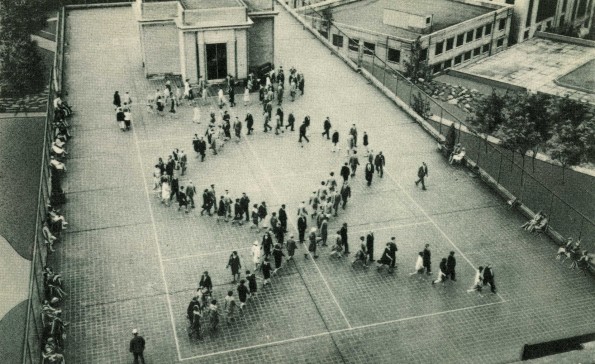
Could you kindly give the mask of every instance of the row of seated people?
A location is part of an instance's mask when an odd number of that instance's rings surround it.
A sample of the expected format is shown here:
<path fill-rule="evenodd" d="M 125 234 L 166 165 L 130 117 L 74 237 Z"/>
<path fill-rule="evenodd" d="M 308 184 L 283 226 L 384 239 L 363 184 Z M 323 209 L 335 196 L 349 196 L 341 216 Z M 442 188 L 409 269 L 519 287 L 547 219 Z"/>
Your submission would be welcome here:
<path fill-rule="evenodd" d="M 588 251 L 581 248 L 581 239 L 578 239 L 575 243 L 570 236 L 565 244 L 560 247 L 557 252 L 556 259 L 564 263 L 567 259 L 571 259 L 570 269 L 578 269 L 585 274 L 588 272 L 591 259 L 591 257 Z"/>
<path fill-rule="evenodd" d="M 449 157 L 449 162 L 451 165 L 456 163 L 457 164 L 462 164 L 464 159 L 466 155 L 466 150 L 464 146 L 463 148 L 459 142 L 453 149 Z"/>
<path fill-rule="evenodd" d="M 54 272 L 50 267 L 46 266 L 43 271 L 44 291 L 44 298 L 41 311 L 41 322 L 43 327 L 41 344 L 43 364 L 64 364 L 64 359 L 63 352 L 66 335 L 65 328 L 69 325 L 62 317 L 62 309 L 59 307 L 66 295 L 62 278 L 60 274 Z"/>
<path fill-rule="evenodd" d="M 521 225 L 521 229 L 522 228 L 532 233 L 544 233 L 548 226 L 549 221 L 546 214 L 541 210 L 536 213 L 532 219 Z"/>
<path fill-rule="evenodd" d="M 48 212 L 46 218 L 43 224 L 42 231 L 43 236 L 45 245 L 50 252 L 55 252 L 54 243 L 60 242 L 62 231 L 66 229 L 68 224 L 63 215 L 56 209 L 50 205 L 47 206 Z"/>

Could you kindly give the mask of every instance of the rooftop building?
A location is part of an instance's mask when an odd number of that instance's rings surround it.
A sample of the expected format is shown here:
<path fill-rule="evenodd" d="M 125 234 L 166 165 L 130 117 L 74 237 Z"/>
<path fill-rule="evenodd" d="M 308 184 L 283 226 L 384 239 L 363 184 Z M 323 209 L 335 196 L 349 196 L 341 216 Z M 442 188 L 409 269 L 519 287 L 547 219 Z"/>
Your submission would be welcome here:
<path fill-rule="evenodd" d="M 197 0 L 157 1 L 137 0 L 135 6 L 140 32 L 145 72 L 146 76 L 169 74 L 178 75 L 195 83 L 200 79 L 218 82 L 230 75 L 240 79 L 247 77 L 249 70 L 274 61 L 274 19 L 277 13 L 274 8 L 274 0 Z"/>

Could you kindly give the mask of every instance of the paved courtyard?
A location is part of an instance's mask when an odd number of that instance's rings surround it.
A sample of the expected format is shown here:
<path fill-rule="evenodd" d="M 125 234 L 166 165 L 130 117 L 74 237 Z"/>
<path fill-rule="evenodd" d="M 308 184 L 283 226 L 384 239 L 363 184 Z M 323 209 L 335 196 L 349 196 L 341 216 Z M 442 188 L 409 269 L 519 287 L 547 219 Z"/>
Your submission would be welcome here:
<path fill-rule="evenodd" d="M 595 95 L 558 85 L 553 81 L 595 58 L 595 48 L 540 38 L 534 38 L 518 44 L 492 56 L 478 61 L 460 69 L 461 71 L 524 87 L 528 89 L 560 96 L 568 95 L 574 99 L 595 104 Z"/>
<path fill-rule="evenodd" d="M 503 201 L 463 170 L 450 167 L 435 150 L 435 143 L 411 119 L 337 59 L 282 9 L 276 21 L 276 65 L 294 66 L 305 74 L 305 95 L 283 105 L 286 115 L 293 110 L 299 123 L 306 114 L 311 116 L 310 143 L 300 149 L 296 132 L 262 134 L 262 114 L 256 102 L 229 110 L 242 119 L 247 111 L 255 115 L 256 133 L 238 143 L 228 142 L 219 156 L 208 155 L 204 164 L 194 157 L 191 142 L 193 133 L 203 133 L 214 100 L 202 106 L 202 125 L 193 124 L 191 108 L 182 106 L 176 119 L 146 113 L 143 100 L 159 83 L 144 79 L 137 28 L 130 7 L 71 11 L 67 20 L 65 87 L 77 112 L 72 122 L 75 138 L 69 146 L 68 175 L 65 182 L 68 202 L 63 211 L 71 223 L 54 263 L 65 276 L 69 294 L 65 309 L 69 325 L 66 355 L 68 363 L 129 363 L 128 342 L 134 327 L 147 339 L 147 363 L 252 363 L 256 362 L 299 363 L 505 363 L 519 360 L 522 345 L 594 331 L 592 302 L 595 291 L 593 280 L 580 275 L 554 260 L 556 248 L 548 239 L 531 237 L 518 228 L 524 219 L 508 211 Z M 351 250 L 355 250 L 360 235 L 375 231 L 377 260 L 390 236 L 396 236 L 398 269 L 396 274 L 351 268 L 348 262 L 330 260 L 324 248 L 319 260 L 303 260 L 301 246 L 296 257 L 248 306 L 245 315 L 199 342 L 188 340 L 185 311 L 204 269 L 213 276 L 215 296 L 221 303 L 232 276 L 225 268 L 230 251 L 237 250 L 245 267 L 250 266 L 249 247 L 258 236 L 246 226 L 236 228 L 194 212 L 187 214 L 162 206 L 152 193 L 152 170 L 158 156 L 166 157 L 174 147 L 186 150 L 190 158 L 187 175 L 181 178 L 181 186 L 191 180 L 200 192 L 213 182 L 219 194 L 227 188 L 234 197 L 246 192 L 253 202 L 265 201 L 272 212 L 285 202 L 291 219 L 289 229 L 295 233 L 295 209 L 333 169 L 336 173 L 345 160 L 345 153 L 331 153 L 331 144 L 320 136 L 323 118 L 328 116 L 344 138 L 352 122 L 370 135 L 371 147 L 387 156 L 386 174 L 367 187 L 360 171 L 352 184 L 353 196 L 346 210 L 330 222 L 331 233 L 347 221 Z M 458 281 L 434 288 L 428 280 L 410 276 L 417 254 L 427 242 L 432 247 L 434 268 L 452 250 L 456 251 Z M 129 91 L 135 100 L 132 132 L 122 133 L 117 127 L 111 102 L 114 90 Z M 473 279 L 475 266 L 493 263 L 500 294 L 480 296 L 466 292 Z M 421 161 L 429 164 L 428 191 L 422 191 L 412 184 Z"/>

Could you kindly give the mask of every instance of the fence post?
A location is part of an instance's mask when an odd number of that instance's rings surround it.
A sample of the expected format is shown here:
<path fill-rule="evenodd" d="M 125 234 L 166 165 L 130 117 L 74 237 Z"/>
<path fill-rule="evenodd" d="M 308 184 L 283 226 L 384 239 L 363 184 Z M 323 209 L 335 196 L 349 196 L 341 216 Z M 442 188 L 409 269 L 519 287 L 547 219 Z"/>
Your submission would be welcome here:
<path fill-rule="evenodd" d="M 385 87 L 386 85 L 386 64 L 383 68 L 383 79 L 382 83 Z"/>
<path fill-rule="evenodd" d="M 581 223 L 579 231 L 579 234 L 577 239 L 580 240 L 582 235 L 582 231 L 585 219 L 583 216 L 581 219 Z"/>
<path fill-rule="evenodd" d="M 498 185 L 499 183 L 501 172 L 502 163 L 503 159 L 503 155 L 502 152 L 499 151 L 500 155 L 500 160 L 498 174 L 497 181 Z"/>
<path fill-rule="evenodd" d="M 459 122 L 458 134 L 457 139 L 457 143 L 459 143 L 460 142 L 461 132 L 462 123 L 459 120 L 458 124 Z M 454 123 L 454 120 L 453 121 Z"/>
<path fill-rule="evenodd" d="M 373 59 L 373 63 L 372 72 L 371 72 L 374 77 L 377 77 L 373 74 L 375 74 L 375 58 L 377 57 L 373 56 L 372 59 Z"/>
<path fill-rule="evenodd" d="M 550 191 L 551 198 L 550 200 L 550 204 L 548 212 L 549 219 L 551 220 L 552 215 L 553 205 L 554 196 L 553 192 Z"/>
<path fill-rule="evenodd" d="M 398 87 L 399 79 L 398 75 L 394 78 L 396 79 L 395 92 L 395 96 L 399 97 L 398 96 Z"/>
<path fill-rule="evenodd" d="M 476 164 L 478 168 L 480 164 L 480 156 L 482 147 L 481 144 L 482 143 L 481 138 L 476 136 L 476 138 L 478 142 L 478 154 Z"/>
<path fill-rule="evenodd" d="M 410 83 L 410 88 L 409 99 L 408 103 L 410 107 L 411 106 L 412 98 L 413 89 L 413 85 L 414 84 Z"/>
<path fill-rule="evenodd" d="M 442 131 L 443 115 L 443 111 L 444 109 L 439 104 L 440 108 L 440 121 L 439 128 L 439 132 L 442 136 Z"/>

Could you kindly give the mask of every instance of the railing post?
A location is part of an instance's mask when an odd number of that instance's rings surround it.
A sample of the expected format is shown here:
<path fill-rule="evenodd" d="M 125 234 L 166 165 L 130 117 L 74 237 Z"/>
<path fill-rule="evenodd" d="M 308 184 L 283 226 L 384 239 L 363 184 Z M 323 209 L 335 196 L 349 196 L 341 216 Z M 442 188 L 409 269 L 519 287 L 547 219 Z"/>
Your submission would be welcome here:
<path fill-rule="evenodd" d="M 499 185 L 499 182 L 501 174 L 501 170 L 503 158 L 503 154 L 500 150 L 499 152 L 500 156 L 500 160 L 498 172 L 497 182 Z"/>
<path fill-rule="evenodd" d="M 441 105 L 440 108 L 440 121 L 439 128 L 439 132 L 442 136 L 442 130 L 443 116 L 443 112 L 444 110 Z"/>
<path fill-rule="evenodd" d="M 549 208 L 548 213 L 550 220 L 551 220 L 552 215 L 554 195 L 552 191 L 550 191 L 551 198 L 550 200 L 550 204 Z"/>
<path fill-rule="evenodd" d="M 409 106 L 411 106 L 412 98 L 413 89 L 413 85 L 414 84 L 410 83 L 409 101 L 408 102 Z"/>
<path fill-rule="evenodd" d="M 582 215 L 581 218 L 581 223 L 579 231 L 578 238 L 576 239 L 580 240 L 582 235 L 582 231 L 584 224 L 585 219 Z"/>
<path fill-rule="evenodd" d="M 382 83 L 385 87 L 386 85 L 386 66 L 384 66 L 383 69 L 383 79 Z"/>
<path fill-rule="evenodd" d="M 398 96 L 398 89 L 399 77 L 398 75 L 394 78 L 396 79 L 395 90 L 395 96 L 399 97 Z"/>

